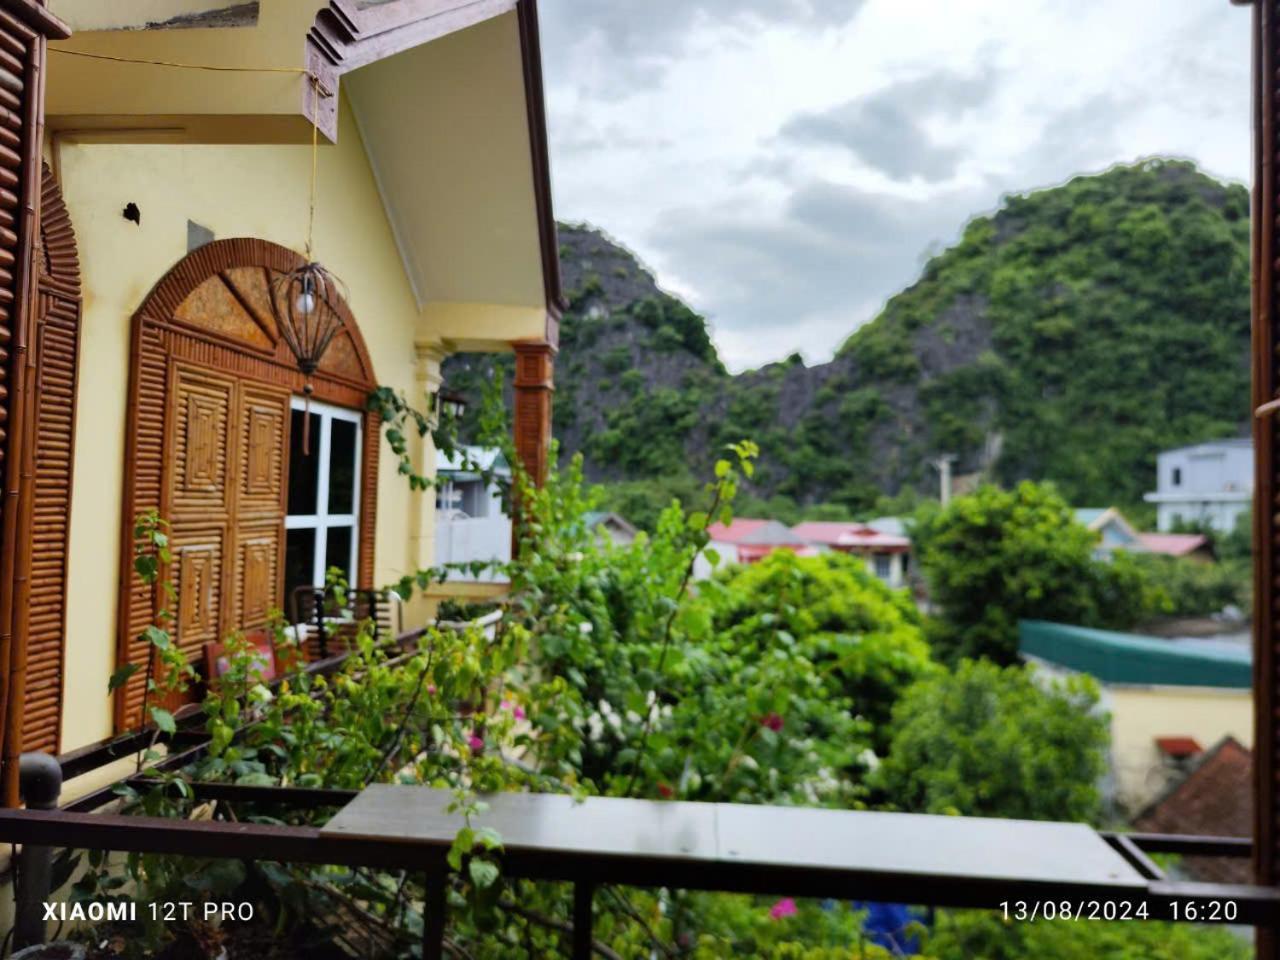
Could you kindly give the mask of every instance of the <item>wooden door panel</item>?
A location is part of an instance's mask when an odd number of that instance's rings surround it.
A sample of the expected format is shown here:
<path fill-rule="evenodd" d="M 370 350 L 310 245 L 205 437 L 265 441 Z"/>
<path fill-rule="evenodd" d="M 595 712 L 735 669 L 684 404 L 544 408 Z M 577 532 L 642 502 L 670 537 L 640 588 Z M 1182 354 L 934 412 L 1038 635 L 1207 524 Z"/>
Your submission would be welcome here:
<path fill-rule="evenodd" d="M 201 529 L 173 531 L 172 568 L 175 614 L 173 625 L 177 642 L 182 650 L 193 658 L 201 655 L 203 644 L 221 639 L 223 615 L 223 575 L 227 536 L 225 527 L 218 526 Z"/>
<path fill-rule="evenodd" d="M 240 433 L 238 500 L 236 511 L 241 520 L 278 519 L 282 524 L 286 505 L 285 486 L 287 439 L 289 424 L 290 395 L 284 391 L 274 391 L 246 385 L 242 387 Z"/>
<path fill-rule="evenodd" d="M 234 409 L 236 385 L 234 381 L 196 368 L 178 367 L 172 390 L 172 426 L 168 448 L 171 458 L 169 481 L 171 522 L 178 523 L 188 516 L 211 518 L 224 516 L 230 508 Z"/>
<path fill-rule="evenodd" d="M 281 560 L 283 541 L 283 523 L 269 521 L 255 526 L 241 525 L 237 532 L 237 565 L 235 579 L 235 590 L 232 600 L 232 627 L 247 630 L 266 626 L 270 612 L 281 607 Z"/>

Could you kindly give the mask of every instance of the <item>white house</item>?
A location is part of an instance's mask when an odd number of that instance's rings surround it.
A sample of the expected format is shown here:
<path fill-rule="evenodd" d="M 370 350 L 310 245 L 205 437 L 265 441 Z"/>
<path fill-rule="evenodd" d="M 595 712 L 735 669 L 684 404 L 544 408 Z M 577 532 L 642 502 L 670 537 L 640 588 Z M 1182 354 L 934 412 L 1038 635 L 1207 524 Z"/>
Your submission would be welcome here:
<path fill-rule="evenodd" d="M 500 477 L 510 477 L 510 468 L 500 450 L 466 446 L 450 457 L 437 453 L 437 508 L 435 538 L 436 560 L 439 565 L 480 561 L 508 562 L 511 558 L 512 530 L 511 518 L 504 512 L 501 492 L 496 484 L 487 484 L 478 470 L 490 472 Z M 486 572 L 477 577 L 456 574 L 450 579 L 494 581 L 494 573 Z"/>
<path fill-rule="evenodd" d="M 899 588 L 906 585 L 911 544 L 900 521 L 895 518 L 884 518 L 870 523 L 813 521 L 799 523 L 791 531 L 819 552 L 837 551 L 864 557 L 868 571 L 892 587 Z"/>
<path fill-rule="evenodd" d="M 1157 491 L 1145 495 L 1146 501 L 1156 504 L 1158 531 L 1168 532 L 1185 523 L 1201 522 L 1219 531 L 1231 531 L 1240 515 L 1248 510 L 1253 497 L 1253 446 L 1250 438 L 1233 438 L 1202 443 L 1162 452 L 1157 458 Z"/>

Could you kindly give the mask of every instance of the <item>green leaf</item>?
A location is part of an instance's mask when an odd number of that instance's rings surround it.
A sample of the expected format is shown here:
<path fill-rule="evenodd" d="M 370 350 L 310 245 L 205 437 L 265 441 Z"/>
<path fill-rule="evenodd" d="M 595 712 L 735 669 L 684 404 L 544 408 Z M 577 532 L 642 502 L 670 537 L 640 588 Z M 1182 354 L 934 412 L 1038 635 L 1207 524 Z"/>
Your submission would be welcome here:
<path fill-rule="evenodd" d="M 499 877 L 499 871 L 496 865 L 488 861 L 473 859 L 468 863 L 468 871 L 472 881 L 478 889 L 486 889 L 493 885 Z"/>
<path fill-rule="evenodd" d="M 150 713 L 153 721 L 159 730 L 166 733 L 171 734 L 176 733 L 176 723 L 172 714 L 167 710 L 157 707 L 150 707 Z"/>
<path fill-rule="evenodd" d="M 108 687 L 108 692 L 113 692 L 122 687 L 127 683 L 129 679 L 141 669 L 139 665 L 135 663 L 128 663 L 116 670 L 110 677 Z"/>

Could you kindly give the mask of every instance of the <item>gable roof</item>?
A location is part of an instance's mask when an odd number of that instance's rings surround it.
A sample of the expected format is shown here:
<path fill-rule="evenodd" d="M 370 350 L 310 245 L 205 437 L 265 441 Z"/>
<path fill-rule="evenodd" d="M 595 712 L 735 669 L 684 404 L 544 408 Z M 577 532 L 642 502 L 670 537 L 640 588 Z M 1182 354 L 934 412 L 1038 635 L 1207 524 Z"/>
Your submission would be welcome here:
<path fill-rule="evenodd" d="M 719 523 L 708 525 L 707 532 L 712 542 L 716 542 L 760 546 L 803 546 L 807 543 L 779 521 L 747 518 L 736 518 L 728 526 Z"/>
<path fill-rule="evenodd" d="M 1227 736 L 1198 759 L 1188 775 L 1172 784 L 1134 819 L 1134 827 L 1140 831 L 1186 835 L 1250 837 L 1253 829 L 1252 806 L 1252 753 L 1233 737 Z M 1246 859 L 1185 857 L 1182 865 L 1195 879 L 1207 882 L 1250 883 L 1250 862 Z"/>

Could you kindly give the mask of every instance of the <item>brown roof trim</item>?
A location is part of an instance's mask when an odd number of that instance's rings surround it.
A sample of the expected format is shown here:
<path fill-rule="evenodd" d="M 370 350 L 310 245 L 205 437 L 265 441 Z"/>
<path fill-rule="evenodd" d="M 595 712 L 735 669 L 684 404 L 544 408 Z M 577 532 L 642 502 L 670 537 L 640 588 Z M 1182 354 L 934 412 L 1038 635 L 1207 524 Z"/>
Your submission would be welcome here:
<path fill-rule="evenodd" d="M 553 210 L 540 38 L 536 0 L 406 0 L 360 9 L 354 0 L 330 0 L 328 6 L 318 12 L 307 39 L 307 66 L 330 94 L 313 107 L 310 84 L 304 95 L 304 114 L 318 117 L 321 131 L 333 141 L 337 134 L 337 92 L 340 75 L 514 10 L 517 14 L 529 131 L 533 181 L 547 313 L 545 340 L 558 349 L 560 315 L 567 306 L 562 290 L 557 229 Z"/>
<path fill-rule="evenodd" d="M 568 307 L 562 289 L 557 228 L 553 213 L 548 142 L 537 0 L 520 0 L 517 10 L 524 67 L 534 185 L 541 244 L 545 294 L 548 312 L 546 340 L 558 349 L 561 312 Z"/>

